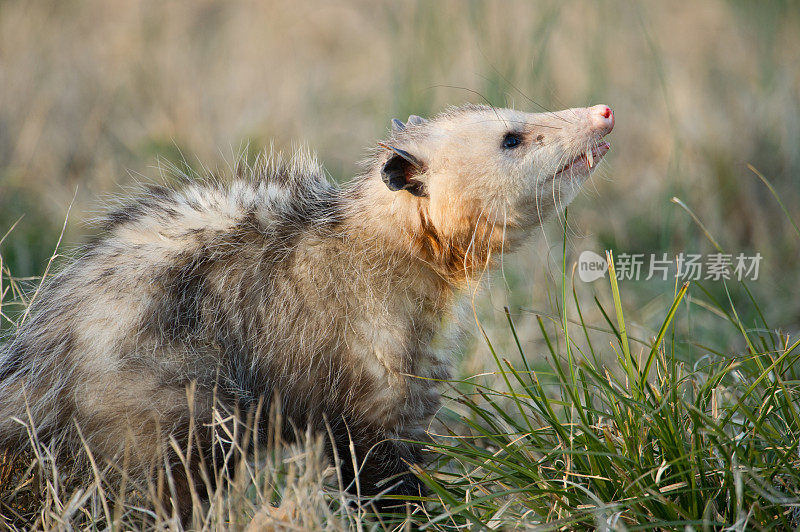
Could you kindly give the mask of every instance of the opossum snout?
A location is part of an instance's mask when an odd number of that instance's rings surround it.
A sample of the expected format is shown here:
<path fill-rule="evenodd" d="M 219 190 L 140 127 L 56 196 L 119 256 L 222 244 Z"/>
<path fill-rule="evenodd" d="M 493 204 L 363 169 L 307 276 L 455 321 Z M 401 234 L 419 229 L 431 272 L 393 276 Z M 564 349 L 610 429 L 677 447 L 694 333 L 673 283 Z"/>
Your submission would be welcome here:
<path fill-rule="evenodd" d="M 591 127 L 596 130 L 599 135 L 603 136 L 611 132 L 615 123 L 614 112 L 606 105 L 597 105 L 589 108 L 589 112 L 591 123 Z"/>

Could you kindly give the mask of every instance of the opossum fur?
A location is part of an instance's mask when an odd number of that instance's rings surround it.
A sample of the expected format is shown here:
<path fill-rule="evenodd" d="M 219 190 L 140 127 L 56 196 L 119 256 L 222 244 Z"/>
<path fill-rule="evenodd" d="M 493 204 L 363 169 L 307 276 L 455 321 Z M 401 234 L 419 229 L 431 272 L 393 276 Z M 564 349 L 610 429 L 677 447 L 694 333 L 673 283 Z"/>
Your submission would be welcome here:
<path fill-rule="evenodd" d="M 451 109 L 430 120 L 411 117 L 406 124 L 395 120 L 390 135 L 373 150 L 363 173 L 343 187 L 331 183 L 315 160 L 302 150 L 286 163 L 268 155 L 226 177 L 187 180 L 181 187 L 149 186 L 102 217 L 102 232 L 41 287 L 24 321 L 0 348 L 0 447 L 15 449 L 25 445 L 32 425 L 40 442 L 56 438 L 75 447 L 86 444 L 96 456 L 112 462 L 127 452 L 132 474 L 143 475 L 162 465 L 151 463 L 171 438 L 184 444 L 193 425 L 200 460 L 210 444 L 211 411 L 219 404 L 237 413 L 278 404 L 285 426 L 307 427 L 333 437 L 327 452 L 339 455 L 346 485 L 355 475 L 348 446 L 354 442 L 361 494 L 415 495 L 424 491 L 408 465 L 421 461 L 421 447 L 404 440 L 425 440 L 424 427 L 439 405 L 438 381 L 450 378 L 449 344 L 443 337 L 464 288 L 480 277 L 501 252 L 509 252 L 547 216 L 570 202 L 590 170 L 577 164 L 589 150 L 602 157 L 601 132 L 592 124 L 588 108 L 537 114 L 472 105 Z M 190 501 L 190 480 L 178 478 L 176 504 L 185 513 Z"/>

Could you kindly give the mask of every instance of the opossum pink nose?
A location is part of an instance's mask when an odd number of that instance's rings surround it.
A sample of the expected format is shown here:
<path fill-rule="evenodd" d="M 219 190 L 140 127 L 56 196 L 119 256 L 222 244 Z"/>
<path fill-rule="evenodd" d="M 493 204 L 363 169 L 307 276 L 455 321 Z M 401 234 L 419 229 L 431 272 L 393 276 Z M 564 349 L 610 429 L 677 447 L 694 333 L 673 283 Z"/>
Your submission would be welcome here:
<path fill-rule="evenodd" d="M 597 105 L 590 108 L 589 111 L 593 126 L 598 129 L 604 134 L 608 133 L 613 129 L 615 121 L 613 111 L 607 105 Z"/>

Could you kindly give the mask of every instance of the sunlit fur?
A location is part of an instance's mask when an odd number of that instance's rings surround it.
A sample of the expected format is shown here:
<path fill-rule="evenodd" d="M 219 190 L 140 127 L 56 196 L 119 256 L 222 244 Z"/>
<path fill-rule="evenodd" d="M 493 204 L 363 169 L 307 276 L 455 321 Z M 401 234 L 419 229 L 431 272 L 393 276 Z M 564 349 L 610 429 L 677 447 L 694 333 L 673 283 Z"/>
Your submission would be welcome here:
<path fill-rule="evenodd" d="M 393 131 L 385 142 L 413 154 L 425 167 L 416 177 L 427 193 L 420 196 L 387 188 L 379 174 L 392 152 L 376 147 L 362 174 L 343 187 L 332 185 L 312 156 L 299 152 L 287 164 L 270 155 L 226 178 L 189 179 L 181 188 L 150 187 L 104 216 L 101 235 L 44 285 L 20 328 L 0 348 L 0 445 L 14 450 L 30 438 L 23 423 L 35 427 L 39 440 L 78 446 L 81 434 L 96 456 L 117 460 L 128 443 L 128 464 L 133 475 L 147 475 L 169 435 L 183 446 L 192 425 L 198 428 L 196 442 L 204 453 L 215 400 L 232 411 L 247 412 L 259 404 L 279 404 L 284 421 L 331 434 L 336 442 L 327 450 L 348 458 L 350 438 L 363 468 L 360 474 L 360 493 L 374 495 L 384 488 L 399 494 L 415 494 L 421 487 L 408 473 L 379 488 L 380 480 L 407 472 L 407 464 L 421 460 L 420 447 L 397 438 L 424 439 L 423 427 L 440 404 L 436 380 L 449 378 L 449 342 L 446 334 L 463 289 L 478 278 L 502 248 L 507 253 L 548 215 L 570 203 L 589 171 L 556 176 L 557 170 L 600 140 L 590 129 L 585 109 L 537 114 L 467 105 Z M 506 151 L 500 145 L 509 129 L 523 133 L 523 145 Z M 176 489 L 177 505 L 189 504 L 188 479 Z M 346 484 L 355 475 L 347 460 L 342 462 Z"/>

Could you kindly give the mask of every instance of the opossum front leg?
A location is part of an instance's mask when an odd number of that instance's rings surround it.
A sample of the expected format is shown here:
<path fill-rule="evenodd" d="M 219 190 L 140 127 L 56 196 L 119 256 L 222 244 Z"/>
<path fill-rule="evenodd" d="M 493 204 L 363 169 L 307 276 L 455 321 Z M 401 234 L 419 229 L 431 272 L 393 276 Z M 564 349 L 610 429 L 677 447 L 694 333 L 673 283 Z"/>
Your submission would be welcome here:
<path fill-rule="evenodd" d="M 418 445 L 396 440 L 387 439 L 372 446 L 371 452 L 364 461 L 362 471 L 359 476 L 363 485 L 367 486 L 365 493 L 370 494 L 385 493 L 399 498 L 382 498 L 374 502 L 379 511 L 401 511 L 405 513 L 405 503 L 414 501 L 406 497 L 419 497 L 427 494 L 427 488 L 410 470 L 410 465 L 420 463 L 422 459 L 421 449 Z"/>
<path fill-rule="evenodd" d="M 422 450 L 420 445 L 403 441 L 400 436 L 372 427 L 360 427 L 340 423 L 335 426 L 333 435 L 340 469 L 344 486 L 348 492 L 360 496 L 362 500 L 370 500 L 379 495 L 372 503 L 380 511 L 392 510 L 396 511 L 403 510 L 403 506 L 414 498 L 426 495 L 427 491 L 425 485 L 410 471 L 410 465 L 422 462 Z M 329 454 L 333 455 L 333 447 L 328 447 Z M 385 495 L 397 496 L 392 498 L 384 498 Z"/>

